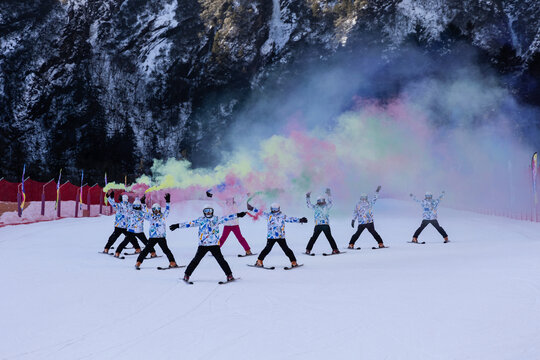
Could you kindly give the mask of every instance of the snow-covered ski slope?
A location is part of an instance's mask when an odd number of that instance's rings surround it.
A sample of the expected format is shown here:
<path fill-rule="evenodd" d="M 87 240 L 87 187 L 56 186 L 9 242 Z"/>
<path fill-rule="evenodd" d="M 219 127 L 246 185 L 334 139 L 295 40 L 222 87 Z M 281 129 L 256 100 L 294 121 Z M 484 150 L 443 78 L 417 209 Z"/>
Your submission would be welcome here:
<path fill-rule="evenodd" d="M 258 359 L 540 359 L 540 224 L 517 221 L 442 208 L 438 217 L 453 241 L 446 245 L 431 226 L 420 237 L 427 245 L 407 244 L 420 221 L 420 210 L 416 203 L 382 199 L 375 207 L 375 225 L 390 249 L 370 250 L 376 243 L 366 231 L 357 244 L 364 249 L 332 257 L 318 256 L 330 250 L 323 234 L 314 247 L 317 257 L 301 255 L 313 228 L 312 213 L 307 209 L 290 214 L 308 216 L 310 224 L 287 224 L 288 242 L 304 267 L 290 271 L 282 270 L 289 263 L 277 244 L 264 263 L 278 267 L 272 271 L 247 267 L 256 257 L 237 258 L 242 249 L 233 236 L 229 238 L 223 249 L 235 275 L 243 279 L 227 285 L 217 285 L 224 276 L 214 259 L 207 255 L 192 276 L 195 284 L 190 286 L 178 281 L 184 270 L 157 271 L 155 267 L 168 265 L 165 257 L 144 262 L 141 271 L 134 271 L 134 256 L 121 261 L 99 253 L 112 229 L 113 217 L 76 219 L 1 228 L 0 359 Z M 197 247 L 196 228 L 168 232 L 168 242 L 179 264 L 186 264 L 193 256 Z M 254 222 L 246 217 L 240 221 L 243 233 L 255 252 L 260 252 L 265 244 L 265 221 Z M 333 233 L 340 246 L 345 248 L 352 233 L 349 216 L 331 218 Z M 195 218 L 199 212 L 191 209 L 180 211 L 176 204 L 168 223 Z"/>

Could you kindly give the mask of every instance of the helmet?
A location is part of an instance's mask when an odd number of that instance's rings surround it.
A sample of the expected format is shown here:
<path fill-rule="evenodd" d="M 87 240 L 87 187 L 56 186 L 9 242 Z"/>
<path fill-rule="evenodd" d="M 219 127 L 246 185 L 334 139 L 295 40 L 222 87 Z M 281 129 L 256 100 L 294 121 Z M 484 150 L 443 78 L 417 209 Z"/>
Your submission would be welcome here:
<path fill-rule="evenodd" d="M 214 209 L 212 205 L 211 205 L 208 204 L 203 207 L 203 213 L 205 217 L 209 218 L 213 217 L 214 211 Z"/>
<path fill-rule="evenodd" d="M 367 201 L 368 199 L 368 195 L 366 193 L 362 193 L 360 196 L 360 200 L 363 201 Z"/>
<path fill-rule="evenodd" d="M 159 203 L 154 203 L 152 206 L 152 211 L 154 214 L 158 214 L 161 213 L 161 207 Z"/>
<path fill-rule="evenodd" d="M 323 196 L 319 196 L 317 199 L 317 203 L 318 205 L 322 205 L 326 204 L 326 200 Z"/>
<path fill-rule="evenodd" d="M 428 199 L 432 199 L 433 195 L 431 192 L 426 192 L 425 194 L 425 198 Z"/>
<path fill-rule="evenodd" d="M 138 197 L 136 197 L 133 203 L 133 208 L 137 210 L 141 209 L 141 203 Z"/>
<path fill-rule="evenodd" d="M 279 203 L 272 203 L 270 207 L 272 213 L 276 213 L 280 212 L 280 207 Z"/>
<path fill-rule="evenodd" d="M 128 199 L 128 195 L 124 194 L 123 196 L 122 194 L 122 202 L 127 203 L 129 198 Z"/>

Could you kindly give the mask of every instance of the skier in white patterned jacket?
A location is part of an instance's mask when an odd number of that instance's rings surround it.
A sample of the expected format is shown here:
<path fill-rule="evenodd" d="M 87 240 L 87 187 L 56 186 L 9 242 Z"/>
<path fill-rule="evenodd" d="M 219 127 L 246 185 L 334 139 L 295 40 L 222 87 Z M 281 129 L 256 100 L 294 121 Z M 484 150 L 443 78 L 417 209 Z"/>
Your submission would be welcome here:
<path fill-rule="evenodd" d="M 382 239 L 376 230 L 375 231 L 373 216 L 373 207 L 378 198 L 381 186 L 378 186 L 372 200 L 369 200 L 367 194 L 361 194 L 360 200 L 356 205 L 353 211 L 353 218 L 351 224 L 353 229 L 355 226 L 355 220 L 358 220 L 358 227 L 356 232 L 352 236 L 349 243 L 349 248 L 353 250 L 355 243 L 366 228 L 370 232 L 377 242 L 380 249 L 385 247 Z"/>
<path fill-rule="evenodd" d="M 445 231 L 439 224 L 437 218 L 437 209 L 441 199 L 445 196 L 445 191 L 442 192 L 438 199 L 434 200 L 432 192 L 426 192 L 423 200 L 417 199 L 411 192 L 410 197 L 421 205 L 423 210 L 423 218 L 422 222 L 420 226 L 415 232 L 413 236 L 412 243 L 418 243 L 418 237 L 427 225 L 432 224 L 442 236 L 444 240 L 444 244 L 449 242 L 447 233 Z"/>
<path fill-rule="evenodd" d="M 262 212 L 261 215 L 267 219 L 267 243 L 265 247 L 261 252 L 255 265 L 258 267 L 263 267 L 263 260 L 269 253 L 275 244 L 277 242 L 291 262 L 291 267 L 295 267 L 298 266 L 295 255 L 294 254 L 287 244 L 285 236 L 285 222 L 294 223 L 307 223 L 307 218 L 289 217 L 281 212 L 280 205 L 274 202 L 270 207 L 271 212 Z M 247 207 L 249 211 L 256 215 L 260 213 L 259 209 L 255 208 L 248 203 Z"/>
<path fill-rule="evenodd" d="M 149 241 L 138 257 L 135 267 L 138 271 L 141 265 L 148 253 L 154 250 L 156 244 L 158 244 L 169 260 L 169 268 L 176 268 L 178 266 L 172 253 L 168 247 L 166 239 L 166 226 L 165 222 L 170 212 L 170 194 L 168 193 L 164 196 L 166 203 L 166 208 L 164 212 L 161 211 L 161 207 L 159 203 L 154 203 L 151 210 L 145 208 L 144 216 L 146 220 L 150 221 L 149 236 Z"/>
<path fill-rule="evenodd" d="M 107 193 L 109 202 L 115 211 L 115 228 L 113 232 L 110 236 L 104 248 L 103 253 L 107 253 L 111 247 L 121 234 L 127 236 L 127 228 L 128 214 L 130 209 L 130 205 L 128 201 L 128 196 L 124 194 L 121 198 L 121 202 L 115 202 L 114 196 L 114 192 L 115 191 L 111 190 Z"/>
<path fill-rule="evenodd" d="M 306 193 L 306 201 L 307 207 L 314 210 L 314 215 L 315 225 L 313 234 L 306 247 L 306 254 L 311 254 L 311 251 L 319 235 L 323 232 L 327 238 L 334 254 L 340 253 L 336 243 L 331 233 L 329 222 L 329 211 L 333 205 L 330 188 L 326 189 L 326 194 L 328 198 L 328 203 L 324 196 L 319 196 L 315 205 L 312 204 L 310 198 L 311 192 Z"/>
<path fill-rule="evenodd" d="M 227 277 L 227 281 L 235 281 L 229 265 L 224 258 L 221 252 L 219 244 L 220 238 L 220 233 L 219 226 L 229 221 L 245 216 L 246 212 L 241 212 L 221 217 L 215 216 L 213 206 L 209 205 L 205 205 L 203 209 L 203 216 L 191 221 L 171 225 L 169 230 L 173 231 L 179 228 L 187 228 L 198 227 L 198 236 L 199 242 L 197 251 L 194 257 L 186 269 L 184 277 L 184 281 L 188 282 L 191 275 L 207 252 L 211 252 L 214 257 L 224 272 Z"/>
<path fill-rule="evenodd" d="M 117 247 L 115 255 L 116 258 L 120 258 L 123 250 L 129 241 L 132 243 L 135 249 L 135 255 L 141 252 L 137 239 L 141 241 L 145 246 L 149 243 L 144 232 L 144 221 L 147 210 L 145 203 L 145 196 L 143 195 L 142 199 L 136 198 L 132 204 L 129 213 L 128 220 L 127 235 L 123 242 Z M 152 257 L 157 257 L 154 247 L 149 250 Z"/>

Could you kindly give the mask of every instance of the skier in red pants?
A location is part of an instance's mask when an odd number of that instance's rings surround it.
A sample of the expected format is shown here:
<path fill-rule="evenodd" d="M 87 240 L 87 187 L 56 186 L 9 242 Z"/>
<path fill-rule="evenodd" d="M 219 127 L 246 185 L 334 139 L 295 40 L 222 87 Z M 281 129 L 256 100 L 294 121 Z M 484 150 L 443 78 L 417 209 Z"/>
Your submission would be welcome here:
<path fill-rule="evenodd" d="M 234 219 L 230 220 L 224 224 L 223 232 L 221 237 L 219 240 L 219 244 L 220 248 L 223 246 L 231 232 L 235 235 L 240 244 L 245 251 L 245 255 L 238 255 L 241 257 L 247 256 L 254 255 L 251 251 L 249 245 L 246 240 L 243 236 L 240 229 L 238 217 Z M 238 205 L 233 196 L 232 198 L 226 199 L 223 205 L 226 213 L 236 213 L 240 212 Z M 212 193 L 210 189 L 206 193 L 208 197 L 212 197 Z"/>

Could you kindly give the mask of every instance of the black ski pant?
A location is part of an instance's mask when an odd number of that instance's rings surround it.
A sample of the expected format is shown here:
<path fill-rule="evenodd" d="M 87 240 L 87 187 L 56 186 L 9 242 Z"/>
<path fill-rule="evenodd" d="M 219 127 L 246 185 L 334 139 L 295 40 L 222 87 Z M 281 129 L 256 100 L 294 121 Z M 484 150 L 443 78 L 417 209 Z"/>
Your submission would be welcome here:
<path fill-rule="evenodd" d="M 276 242 L 277 242 L 285 254 L 290 260 L 291 262 L 295 262 L 296 260 L 295 256 L 293 252 L 288 246 L 286 242 L 286 239 L 267 239 L 267 243 L 266 246 L 261 252 L 258 258 L 259 260 L 263 261 L 265 257 L 269 254 Z"/>
<path fill-rule="evenodd" d="M 424 230 L 427 225 L 432 224 L 441 235 L 444 238 L 448 237 L 447 233 L 445 231 L 439 224 L 437 220 L 423 220 L 420 226 L 415 232 L 413 236 L 414 238 L 418 238 L 418 237 L 423 230 Z"/>
<path fill-rule="evenodd" d="M 113 232 L 110 236 L 104 248 L 108 250 L 108 249 L 112 248 L 111 247 L 118 238 L 122 234 L 126 236 L 128 235 L 127 229 L 115 227 L 114 231 Z"/>
<path fill-rule="evenodd" d="M 325 232 L 324 233 L 327 238 L 332 249 L 333 250 L 338 250 L 337 244 L 336 243 L 331 233 L 331 230 L 329 225 L 325 224 L 323 225 L 316 225 L 314 228 L 314 232 L 307 245 L 306 250 L 311 251 L 317 239 L 321 233 L 321 232 Z"/>
<path fill-rule="evenodd" d="M 148 254 L 153 250 L 155 251 L 155 245 L 158 244 L 170 262 L 175 262 L 175 259 L 172 253 L 168 247 L 167 242 L 165 238 L 150 238 L 144 249 L 142 250 L 137 259 L 137 262 L 142 263 Z"/>
<path fill-rule="evenodd" d="M 220 245 L 213 245 L 211 246 L 199 246 L 196 253 L 194 257 L 186 268 L 185 275 L 190 276 L 198 265 L 207 252 L 211 252 L 214 257 L 224 272 L 227 276 L 232 275 L 232 272 L 229 265 L 224 258 L 220 249 Z"/>
<path fill-rule="evenodd" d="M 384 243 L 381 237 L 377 232 L 375 229 L 374 224 L 372 221 L 371 223 L 363 224 L 359 224 L 356 232 L 353 234 L 349 243 L 350 245 L 354 245 L 360 236 L 362 232 L 366 229 L 368 230 L 379 244 L 380 244 Z"/>
<path fill-rule="evenodd" d="M 133 233 L 128 231 L 126 236 L 125 238 L 120 244 L 117 248 L 116 252 L 121 253 L 122 251 L 128 243 L 131 243 L 136 250 L 140 250 L 140 247 L 137 240 L 138 239 L 146 246 L 148 242 L 147 238 L 143 232 L 139 233 Z M 150 249 L 150 253 L 154 253 L 155 252 L 154 248 Z"/>

